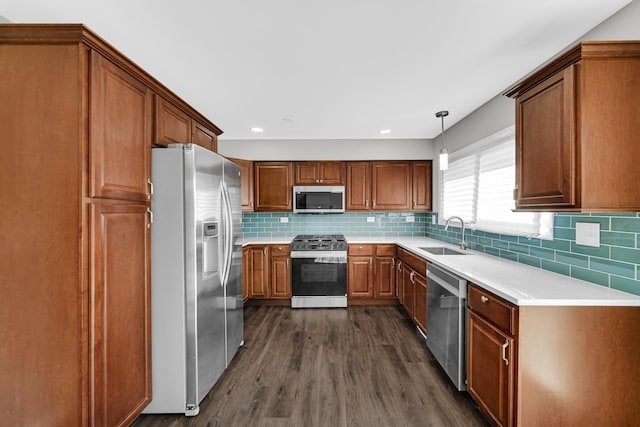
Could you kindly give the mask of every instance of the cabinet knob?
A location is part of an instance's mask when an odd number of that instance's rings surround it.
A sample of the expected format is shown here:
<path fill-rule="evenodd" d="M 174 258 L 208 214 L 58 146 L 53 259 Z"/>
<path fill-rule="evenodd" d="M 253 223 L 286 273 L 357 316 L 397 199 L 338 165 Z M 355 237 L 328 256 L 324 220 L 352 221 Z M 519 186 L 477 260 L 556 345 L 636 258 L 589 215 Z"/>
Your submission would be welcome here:
<path fill-rule="evenodd" d="M 481 302 L 483 303 L 487 303 L 489 299 L 487 299 L 489 298 L 483 295 L 482 297 L 481 295 Z"/>

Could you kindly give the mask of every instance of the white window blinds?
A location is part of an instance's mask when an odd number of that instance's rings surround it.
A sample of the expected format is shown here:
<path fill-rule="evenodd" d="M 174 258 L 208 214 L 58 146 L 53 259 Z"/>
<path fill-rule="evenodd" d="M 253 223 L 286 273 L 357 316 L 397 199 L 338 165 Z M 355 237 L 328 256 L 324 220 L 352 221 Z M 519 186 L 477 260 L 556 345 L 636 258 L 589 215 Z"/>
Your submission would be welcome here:
<path fill-rule="evenodd" d="M 552 214 L 512 212 L 514 208 L 513 191 L 515 183 L 515 141 L 512 130 L 491 139 L 470 146 L 458 153 L 453 153 L 450 160 L 449 169 L 443 172 L 441 190 L 441 211 L 440 222 L 453 215 L 461 216 L 472 228 L 495 233 L 552 239 Z"/>

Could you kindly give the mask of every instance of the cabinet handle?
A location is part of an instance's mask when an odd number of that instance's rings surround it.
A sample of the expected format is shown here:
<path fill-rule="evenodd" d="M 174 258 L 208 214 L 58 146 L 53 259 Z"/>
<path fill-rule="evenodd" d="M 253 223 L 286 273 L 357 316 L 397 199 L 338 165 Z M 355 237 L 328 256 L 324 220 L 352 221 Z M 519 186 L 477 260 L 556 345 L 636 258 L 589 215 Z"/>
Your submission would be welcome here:
<path fill-rule="evenodd" d="M 149 193 L 147 194 L 147 198 L 150 199 L 154 192 L 153 188 L 153 184 L 151 180 L 148 177 L 147 182 L 149 186 Z"/>
<path fill-rule="evenodd" d="M 269 248 L 265 247 L 264 248 L 264 254 L 266 257 L 267 253 L 267 249 Z"/>
<path fill-rule="evenodd" d="M 414 276 L 415 272 L 413 270 L 410 274 L 410 280 L 412 283 L 416 283 L 414 281 Z"/>
<path fill-rule="evenodd" d="M 288 258 L 287 257 L 286 262 L 287 269 L 289 268 L 290 258 Z"/>
<path fill-rule="evenodd" d="M 365 207 L 368 207 L 368 200 L 365 200 Z"/>
<path fill-rule="evenodd" d="M 321 183 L 323 183 L 323 180 L 321 179 L 318 181 Z"/>
<path fill-rule="evenodd" d="M 392 269 L 395 269 L 395 259 L 392 259 Z"/>
<path fill-rule="evenodd" d="M 482 297 L 481 295 L 481 302 L 486 304 L 488 301 L 489 300 L 488 297 L 487 297 L 483 295 Z"/>
<path fill-rule="evenodd" d="M 151 226 L 153 222 L 153 213 L 149 207 L 147 207 L 147 212 L 149 215 L 149 221 L 147 225 L 147 228 L 151 228 Z"/>
<path fill-rule="evenodd" d="M 509 344 L 509 342 L 507 339 L 504 344 L 502 346 L 502 358 L 506 365 L 508 366 L 509 362 L 506 356 L 506 351 Z"/>

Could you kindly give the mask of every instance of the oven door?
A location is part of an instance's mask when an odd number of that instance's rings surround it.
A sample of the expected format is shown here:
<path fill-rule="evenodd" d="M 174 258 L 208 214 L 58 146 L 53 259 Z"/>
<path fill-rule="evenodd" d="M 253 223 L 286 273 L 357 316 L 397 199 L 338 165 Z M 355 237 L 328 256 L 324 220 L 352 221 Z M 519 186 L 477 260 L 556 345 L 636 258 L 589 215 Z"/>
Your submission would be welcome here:
<path fill-rule="evenodd" d="M 292 287 L 292 296 L 346 296 L 346 287 L 347 263 L 346 253 L 341 252 L 339 255 L 334 251 L 300 251 L 291 253 L 292 265 L 291 281 Z"/>

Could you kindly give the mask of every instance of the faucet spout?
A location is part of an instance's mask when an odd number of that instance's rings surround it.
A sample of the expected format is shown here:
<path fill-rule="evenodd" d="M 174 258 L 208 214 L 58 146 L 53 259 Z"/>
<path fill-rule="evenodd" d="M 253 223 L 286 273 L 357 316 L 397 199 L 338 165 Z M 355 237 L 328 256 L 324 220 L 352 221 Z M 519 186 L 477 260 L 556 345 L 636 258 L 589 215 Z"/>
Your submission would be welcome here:
<path fill-rule="evenodd" d="M 457 216 L 451 216 L 446 220 L 445 227 L 445 231 L 447 231 L 451 220 L 457 220 L 460 222 L 461 226 L 461 241 L 459 245 L 462 250 L 466 250 L 469 246 L 467 242 L 465 240 L 465 226 L 464 222 L 461 217 Z"/>

